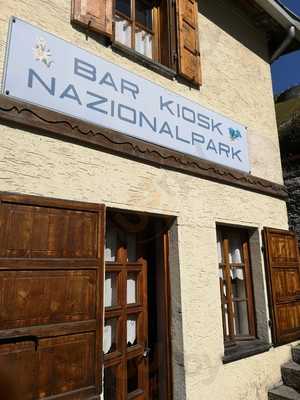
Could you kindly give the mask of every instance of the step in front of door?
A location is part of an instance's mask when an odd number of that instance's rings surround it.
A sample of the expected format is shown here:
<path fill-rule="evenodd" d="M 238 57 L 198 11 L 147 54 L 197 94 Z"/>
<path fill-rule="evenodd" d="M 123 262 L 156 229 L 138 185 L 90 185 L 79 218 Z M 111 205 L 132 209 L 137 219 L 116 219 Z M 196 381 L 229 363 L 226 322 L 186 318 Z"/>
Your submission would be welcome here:
<path fill-rule="evenodd" d="M 294 389 L 285 385 L 282 385 L 269 391 L 268 395 L 268 399 L 271 400 L 300 400 L 300 394 Z"/>

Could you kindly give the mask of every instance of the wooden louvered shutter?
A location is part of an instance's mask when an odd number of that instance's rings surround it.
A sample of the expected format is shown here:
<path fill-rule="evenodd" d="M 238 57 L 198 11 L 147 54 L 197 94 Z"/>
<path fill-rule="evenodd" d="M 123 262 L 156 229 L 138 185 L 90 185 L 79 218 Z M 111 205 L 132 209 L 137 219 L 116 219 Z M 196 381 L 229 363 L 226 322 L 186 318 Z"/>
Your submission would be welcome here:
<path fill-rule="evenodd" d="M 79 24 L 91 30 L 108 36 L 112 36 L 112 0 L 72 0 L 72 10 L 71 21 Z"/>
<path fill-rule="evenodd" d="M 299 261 L 297 238 L 293 232 L 268 228 L 264 228 L 264 237 L 266 254 L 266 271 L 272 324 L 273 344 L 278 345 L 300 339 L 300 284 Z"/>
<path fill-rule="evenodd" d="M 0 194 L 0 382 L 7 382 L 8 390 L 13 390 L 15 394 L 2 398 L 27 400 L 38 399 L 65 399 L 69 400 L 98 398 L 101 391 L 102 371 L 103 282 L 104 266 L 103 256 L 104 240 L 104 206 L 94 204 L 18 195 Z"/>
<path fill-rule="evenodd" d="M 202 82 L 201 75 L 201 68 L 199 48 L 198 23 L 198 9 L 196 0 L 176 0 L 177 25 L 178 47 L 178 62 L 179 74 L 185 78 L 191 81 L 196 85 L 200 86 Z"/>

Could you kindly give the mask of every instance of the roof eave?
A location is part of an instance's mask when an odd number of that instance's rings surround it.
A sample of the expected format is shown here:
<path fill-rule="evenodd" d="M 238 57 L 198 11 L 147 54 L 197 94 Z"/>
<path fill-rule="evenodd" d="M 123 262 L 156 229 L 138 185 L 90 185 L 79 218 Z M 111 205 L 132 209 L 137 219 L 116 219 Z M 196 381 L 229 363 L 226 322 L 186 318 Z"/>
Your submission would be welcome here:
<path fill-rule="evenodd" d="M 295 39 L 297 42 L 297 46 L 294 43 L 293 50 L 300 49 L 300 18 L 293 13 L 289 10 L 282 4 L 281 4 L 279 0 L 255 0 L 256 3 L 269 15 L 287 32 L 290 28 L 290 27 L 294 26 L 296 30 L 295 35 Z"/>

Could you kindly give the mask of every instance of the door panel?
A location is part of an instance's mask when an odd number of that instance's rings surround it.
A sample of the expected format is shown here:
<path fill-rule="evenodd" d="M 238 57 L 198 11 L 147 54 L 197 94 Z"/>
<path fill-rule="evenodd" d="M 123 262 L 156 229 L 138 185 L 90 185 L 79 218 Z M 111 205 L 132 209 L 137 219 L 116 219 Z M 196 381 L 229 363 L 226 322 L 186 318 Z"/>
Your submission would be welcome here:
<path fill-rule="evenodd" d="M 96 283 L 96 271 L 46 271 L 41 272 L 39 271 L 7 271 L 0 273 L 0 329 L 7 329 L 44 324 L 85 320 L 96 318 L 96 295 L 95 291 Z"/>
<path fill-rule="evenodd" d="M 38 380 L 38 399 L 43 398 L 72 391 L 77 389 L 86 388 L 94 385 L 95 379 L 94 367 L 95 359 L 95 333 L 88 333 L 86 334 L 72 335 L 54 338 L 40 340 L 38 348 L 39 369 Z"/>
<path fill-rule="evenodd" d="M 95 239 L 97 236 L 97 213 L 93 212 L 62 209 L 16 204 L 6 204 L 4 203 L 1 208 L 1 217 L 2 225 L 1 234 L 0 256 L 5 257 L 20 257 L 37 258 L 41 257 L 74 258 L 97 258 L 97 243 Z"/>
<path fill-rule="evenodd" d="M 298 248 L 297 238 L 293 232 L 268 228 L 264 228 L 264 236 L 266 252 L 266 269 L 268 284 L 269 300 L 271 308 L 273 342 L 278 345 L 293 341 L 300 338 L 300 278 Z"/>
<path fill-rule="evenodd" d="M 24 342 L 0 344 L 0 375 L 1 395 L 6 392 L 6 396 L 2 398 L 22 400 L 31 400 L 36 397 L 35 394 L 36 379 L 37 373 L 37 356 L 34 342 L 25 340 Z"/>
<path fill-rule="evenodd" d="M 6 363 L 7 358 L 11 359 L 12 376 L 22 375 L 25 384 L 18 387 L 18 395 L 29 400 L 46 399 L 56 396 L 63 399 L 89 399 L 100 393 L 101 385 L 102 314 L 104 207 L 99 205 L 20 195 L 0 194 L 0 365 Z M 20 342 L 22 335 L 26 338 L 33 338 L 34 342 Z M 0 380 L 4 370 L 0 368 Z"/>

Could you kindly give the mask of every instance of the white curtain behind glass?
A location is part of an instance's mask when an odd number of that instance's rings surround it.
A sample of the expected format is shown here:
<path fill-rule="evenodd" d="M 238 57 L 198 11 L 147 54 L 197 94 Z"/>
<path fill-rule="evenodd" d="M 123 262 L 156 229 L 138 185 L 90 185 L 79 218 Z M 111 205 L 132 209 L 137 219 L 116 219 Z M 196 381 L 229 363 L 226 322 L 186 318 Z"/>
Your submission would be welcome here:
<path fill-rule="evenodd" d="M 132 28 L 130 24 L 126 19 L 122 19 L 121 17 L 117 16 L 115 18 L 115 40 L 123 44 L 128 47 L 131 47 L 131 34 Z"/>
<path fill-rule="evenodd" d="M 137 30 L 135 36 L 135 50 L 144 55 L 150 58 L 152 58 L 152 36 L 151 34 L 147 32 L 142 30 Z"/>
<path fill-rule="evenodd" d="M 134 273 L 128 273 L 127 278 L 127 304 L 131 304 L 136 303 L 136 279 L 137 277 L 136 273 L 132 272 Z"/>
<path fill-rule="evenodd" d="M 232 263 L 242 263 L 242 249 L 241 251 L 242 245 L 240 237 L 239 232 L 236 232 L 232 231 L 230 235 L 229 246 L 230 247 L 229 252 L 229 262 Z"/>
<path fill-rule="evenodd" d="M 220 231 L 218 229 L 217 231 L 217 245 L 218 259 L 218 263 L 222 263 L 223 262 L 222 251 L 222 235 Z"/>
<path fill-rule="evenodd" d="M 133 345 L 135 343 L 137 336 L 136 337 L 137 327 L 137 321 L 136 316 L 132 317 L 128 317 L 127 324 L 127 342 L 129 345 Z"/>
<path fill-rule="evenodd" d="M 105 274 L 104 301 L 105 308 L 106 307 L 111 307 L 117 304 L 117 298 L 116 275 L 115 273 L 107 272 Z"/>
<path fill-rule="evenodd" d="M 104 327 L 103 346 L 103 350 L 104 354 L 107 354 L 111 348 L 113 343 L 115 343 L 116 337 L 116 324 L 115 320 L 107 320 Z"/>

